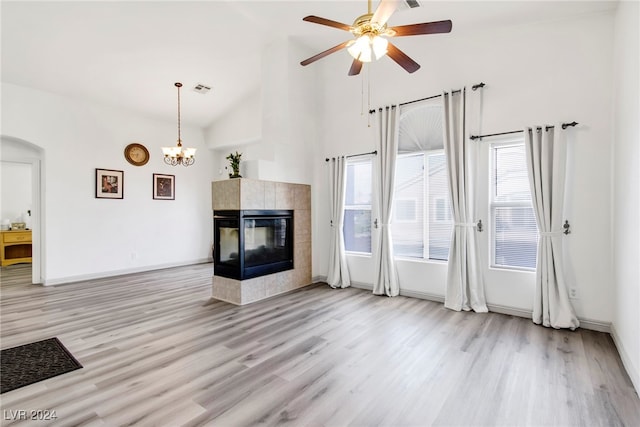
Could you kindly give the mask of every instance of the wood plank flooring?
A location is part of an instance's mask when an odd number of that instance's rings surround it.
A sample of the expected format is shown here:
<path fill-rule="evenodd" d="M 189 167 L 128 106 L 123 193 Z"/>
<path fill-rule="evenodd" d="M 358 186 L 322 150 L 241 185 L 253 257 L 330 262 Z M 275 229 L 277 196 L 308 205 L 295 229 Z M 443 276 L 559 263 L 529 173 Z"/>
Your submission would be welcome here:
<path fill-rule="evenodd" d="M 588 330 L 556 331 L 534 325 L 530 320 L 498 314 L 459 313 L 444 309 L 442 304 L 404 297 L 385 298 L 357 289 L 335 290 L 320 284 L 241 308 L 210 299 L 212 266 L 205 264 L 50 287 L 30 285 L 30 266 L 18 265 L 1 269 L 1 347 L 5 348 L 57 336 L 85 368 L 1 395 L 2 425 L 27 425 L 29 421 L 11 420 L 17 410 L 55 410 L 57 426 L 105 425 L 232 426 L 272 425 L 295 426 L 373 426 L 488 425 L 519 426 L 640 426 L 640 403 L 609 335 Z"/>

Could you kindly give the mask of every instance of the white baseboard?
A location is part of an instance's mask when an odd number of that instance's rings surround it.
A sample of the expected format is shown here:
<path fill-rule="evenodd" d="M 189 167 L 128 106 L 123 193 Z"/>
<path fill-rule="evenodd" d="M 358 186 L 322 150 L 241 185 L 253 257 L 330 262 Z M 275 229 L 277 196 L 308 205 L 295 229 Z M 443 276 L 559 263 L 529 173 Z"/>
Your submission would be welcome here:
<path fill-rule="evenodd" d="M 356 282 L 352 281 L 351 284 L 351 286 L 355 288 L 367 290 L 372 291 L 373 289 L 373 285 L 359 282 Z"/>
<path fill-rule="evenodd" d="M 532 311 L 524 309 L 492 304 L 487 304 L 489 311 L 509 315 L 531 319 L 533 315 Z M 583 318 L 579 318 L 580 328 L 607 333 L 611 333 L 611 322 L 605 322 Z"/>
<path fill-rule="evenodd" d="M 135 273 L 145 272 L 164 269 L 205 263 L 212 263 L 211 259 L 201 259 L 197 260 L 188 261 L 147 266 L 137 267 L 112 271 L 86 274 L 52 279 L 45 279 L 43 286 L 53 286 L 57 285 L 68 284 L 85 281 L 112 277 Z"/>
<path fill-rule="evenodd" d="M 532 317 L 532 311 L 524 309 L 494 304 L 487 304 L 489 311 L 492 312 L 531 319 Z M 589 319 L 579 319 L 581 328 L 600 332 L 611 333 L 611 323 L 598 321 Z M 442 303 L 444 303 L 444 296 L 440 295 L 416 291 L 400 289 L 400 295 L 403 296 L 427 300 Z M 365 283 L 351 281 L 351 287 L 372 291 L 374 285 Z M 326 281 L 326 277 L 318 276 L 314 278 L 314 282 L 321 282 Z"/>
<path fill-rule="evenodd" d="M 400 290 L 400 295 L 413 298 L 423 299 L 431 301 L 440 303 L 444 303 L 444 297 L 436 294 L 427 293 L 418 291 L 404 290 Z"/>
<path fill-rule="evenodd" d="M 326 283 L 327 277 L 325 276 L 313 276 L 312 279 L 312 283 L 320 283 L 318 282 Z"/>
<path fill-rule="evenodd" d="M 617 333 L 615 325 L 611 324 L 611 335 L 619 354 L 626 371 L 629 376 L 637 394 L 640 395 L 640 366 L 636 366 L 626 350 L 624 346 L 622 341 Z"/>

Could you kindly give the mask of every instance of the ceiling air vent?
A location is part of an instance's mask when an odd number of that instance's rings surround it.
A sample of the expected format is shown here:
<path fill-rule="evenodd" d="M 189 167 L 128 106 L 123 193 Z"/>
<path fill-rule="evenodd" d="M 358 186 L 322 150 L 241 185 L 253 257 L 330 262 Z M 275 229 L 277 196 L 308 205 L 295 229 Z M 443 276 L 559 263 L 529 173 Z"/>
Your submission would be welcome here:
<path fill-rule="evenodd" d="M 416 0 L 404 0 L 398 3 L 398 9 L 401 10 L 414 8 L 421 7 L 420 1 Z"/>
<path fill-rule="evenodd" d="M 209 92 L 211 89 L 211 87 L 203 84 L 198 84 L 192 89 L 196 92 L 201 94 L 205 94 Z"/>

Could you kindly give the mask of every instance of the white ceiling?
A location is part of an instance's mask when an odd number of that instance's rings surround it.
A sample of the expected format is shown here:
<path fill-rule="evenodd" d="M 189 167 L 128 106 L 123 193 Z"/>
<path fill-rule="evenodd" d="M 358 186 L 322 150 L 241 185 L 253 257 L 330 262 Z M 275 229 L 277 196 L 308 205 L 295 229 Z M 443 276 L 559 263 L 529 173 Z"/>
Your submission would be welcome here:
<path fill-rule="evenodd" d="M 289 37 L 309 47 L 309 56 L 342 42 L 350 35 L 340 30 L 301 21 L 303 17 L 311 14 L 350 24 L 358 16 L 366 12 L 367 1 L 306 0 L 288 1 L 259 0 L 249 1 L 135 1 L 123 2 L 103 1 L 39 2 L 3 0 L 1 5 L 2 81 L 130 110 L 155 118 L 170 120 L 176 117 L 176 90 L 172 83 L 180 80 L 184 85 L 182 96 L 182 117 L 184 122 L 205 126 L 261 86 L 261 53 L 266 45 L 280 38 Z M 439 1 L 421 0 L 422 8 L 397 11 L 389 22 L 390 26 L 447 19 L 454 21 L 451 36 L 495 27 L 556 19 L 615 8 L 616 0 L 555 2 L 549 1 Z M 198 82 L 212 86 L 213 90 L 204 96 L 191 90 Z M 335 73 L 347 73 L 349 61 Z M 342 51 L 334 55 L 349 55 Z"/>

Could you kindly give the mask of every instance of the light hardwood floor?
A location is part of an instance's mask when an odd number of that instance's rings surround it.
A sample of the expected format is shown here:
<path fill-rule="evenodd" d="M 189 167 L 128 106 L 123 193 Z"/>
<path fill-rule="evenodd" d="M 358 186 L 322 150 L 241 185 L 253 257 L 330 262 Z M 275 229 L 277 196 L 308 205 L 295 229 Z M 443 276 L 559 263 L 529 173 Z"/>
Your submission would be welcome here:
<path fill-rule="evenodd" d="M 210 299 L 212 267 L 206 264 L 51 287 L 31 286 L 29 266 L 14 266 L 1 269 L 1 347 L 5 348 L 57 336 L 85 368 L 1 395 L 4 425 L 17 424 L 5 419 L 10 410 L 56 410 L 56 425 L 206 425 L 229 426 L 268 425 L 306 426 L 550 425 L 601 426 L 640 426 L 640 404 L 609 335 L 586 330 L 556 331 L 534 325 L 530 320 L 498 314 L 459 313 L 444 309 L 441 304 L 417 299 L 378 297 L 359 289 L 332 290 L 327 285 L 317 285 L 241 308 Z"/>

